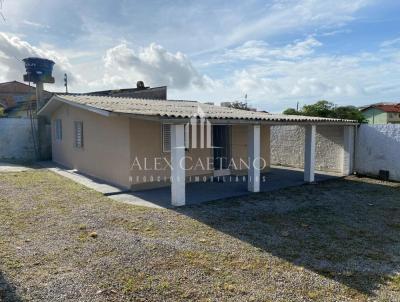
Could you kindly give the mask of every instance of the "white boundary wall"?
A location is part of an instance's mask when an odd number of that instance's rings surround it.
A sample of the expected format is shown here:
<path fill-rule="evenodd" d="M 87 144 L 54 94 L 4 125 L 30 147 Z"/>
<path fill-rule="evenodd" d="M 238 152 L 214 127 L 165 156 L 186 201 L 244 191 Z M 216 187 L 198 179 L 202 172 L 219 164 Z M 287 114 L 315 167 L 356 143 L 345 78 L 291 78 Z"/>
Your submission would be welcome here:
<path fill-rule="evenodd" d="M 357 129 L 355 160 L 355 170 L 360 173 L 364 174 L 377 176 L 379 174 L 379 170 L 388 170 L 390 174 L 390 179 L 400 181 L 400 124 L 374 125 L 369 125 L 363 124 Z"/>
<path fill-rule="evenodd" d="M 304 168 L 305 130 L 303 126 L 271 126 L 271 164 L 291 167 Z M 343 139 L 344 130 L 344 126 L 316 126 L 316 158 L 315 169 L 317 170 L 342 173 L 343 161 L 343 149 L 344 137 Z"/>
<path fill-rule="evenodd" d="M 0 118 L 0 160 L 25 161 L 31 161 L 35 160 L 35 153 L 31 129 L 31 120 L 24 118 Z M 37 122 L 38 121 L 34 120 L 36 129 L 37 129 Z"/>

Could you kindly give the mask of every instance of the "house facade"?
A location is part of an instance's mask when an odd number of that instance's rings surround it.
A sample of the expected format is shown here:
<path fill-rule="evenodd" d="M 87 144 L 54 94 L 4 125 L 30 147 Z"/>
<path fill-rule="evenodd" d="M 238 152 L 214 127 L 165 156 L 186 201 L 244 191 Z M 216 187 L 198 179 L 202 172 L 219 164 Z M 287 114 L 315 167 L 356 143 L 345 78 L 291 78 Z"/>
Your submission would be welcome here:
<path fill-rule="evenodd" d="M 305 126 L 305 149 L 304 180 L 314 182 L 316 127 L 321 126 L 337 127 L 343 135 L 343 174 L 350 174 L 352 170 L 352 158 L 355 121 L 295 116 L 274 115 L 261 112 L 254 112 L 187 101 L 151 100 L 97 96 L 71 95 L 56 95 L 38 113 L 50 119 L 52 126 L 52 145 L 53 161 L 70 168 L 124 188 L 134 190 L 152 189 L 164 186 L 171 186 L 171 202 L 175 205 L 185 204 L 185 185 L 200 178 L 209 179 L 225 175 L 246 176 L 249 192 L 259 192 L 261 175 L 270 169 L 270 126 L 283 124 L 300 125 Z"/>
<path fill-rule="evenodd" d="M 8 82 L 0 83 L 0 106 L 3 107 L 5 113 L 10 117 L 28 117 L 30 108 L 36 111 L 36 90 L 34 86 L 30 86 L 26 84 L 16 81 L 12 81 Z M 46 99 L 49 99 L 51 97 L 51 93 L 44 91 L 42 96 Z"/>
<path fill-rule="evenodd" d="M 400 104 L 379 104 L 377 105 L 372 105 L 361 110 L 366 119 L 369 124 L 393 124 L 400 123 Z"/>

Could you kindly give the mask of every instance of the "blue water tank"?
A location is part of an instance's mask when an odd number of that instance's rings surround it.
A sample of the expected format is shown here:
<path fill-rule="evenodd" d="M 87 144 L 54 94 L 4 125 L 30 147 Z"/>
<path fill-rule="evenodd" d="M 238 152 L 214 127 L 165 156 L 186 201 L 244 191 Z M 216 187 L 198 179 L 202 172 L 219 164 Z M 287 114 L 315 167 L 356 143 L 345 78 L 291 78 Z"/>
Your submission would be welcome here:
<path fill-rule="evenodd" d="M 36 82 L 50 83 L 54 83 L 54 78 L 52 75 L 53 67 L 55 63 L 52 60 L 34 57 L 24 58 L 23 60 L 25 64 L 26 73 L 24 76 L 24 81 L 29 82 L 38 83 Z"/>

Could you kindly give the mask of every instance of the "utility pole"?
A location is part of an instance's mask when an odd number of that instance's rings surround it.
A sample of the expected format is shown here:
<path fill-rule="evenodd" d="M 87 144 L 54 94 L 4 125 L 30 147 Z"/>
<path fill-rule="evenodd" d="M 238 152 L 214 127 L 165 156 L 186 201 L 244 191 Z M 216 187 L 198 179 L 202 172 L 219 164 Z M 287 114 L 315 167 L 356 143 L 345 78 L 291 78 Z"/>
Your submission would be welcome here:
<path fill-rule="evenodd" d="M 68 78 L 66 72 L 64 75 L 64 87 L 65 85 L 66 94 L 68 94 Z"/>
<path fill-rule="evenodd" d="M 298 112 L 299 110 L 299 101 L 297 101 L 296 111 Z"/>
<path fill-rule="evenodd" d="M 245 99 L 246 109 L 248 107 L 247 96 L 247 92 L 245 95 Z"/>

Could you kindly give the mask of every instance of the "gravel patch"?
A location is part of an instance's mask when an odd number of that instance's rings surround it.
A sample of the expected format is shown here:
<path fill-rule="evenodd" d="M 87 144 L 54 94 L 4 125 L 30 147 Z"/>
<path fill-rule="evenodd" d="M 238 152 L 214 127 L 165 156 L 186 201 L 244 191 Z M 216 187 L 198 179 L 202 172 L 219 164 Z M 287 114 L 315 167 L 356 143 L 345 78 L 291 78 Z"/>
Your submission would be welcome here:
<path fill-rule="evenodd" d="M 46 170 L 31 170 L 17 173 L 0 173 L 0 301 L 400 301 L 400 184 L 355 177 L 329 181 L 313 186 L 308 185 L 170 210 L 145 208 L 120 203 Z"/>

